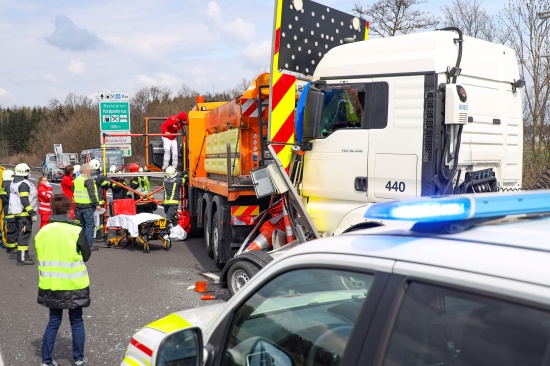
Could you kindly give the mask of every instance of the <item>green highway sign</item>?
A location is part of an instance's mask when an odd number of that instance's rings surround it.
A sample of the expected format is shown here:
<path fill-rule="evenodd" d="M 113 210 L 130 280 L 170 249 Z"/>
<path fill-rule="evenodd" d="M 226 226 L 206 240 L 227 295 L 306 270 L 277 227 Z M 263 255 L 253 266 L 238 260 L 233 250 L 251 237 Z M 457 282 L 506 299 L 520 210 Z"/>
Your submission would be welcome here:
<path fill-rule="evenodd" d="M 100 113 L 100 131 L 130 131 L 130 116 L 129 101 L 110 101 L 100 101 L 99 105 Z"/>

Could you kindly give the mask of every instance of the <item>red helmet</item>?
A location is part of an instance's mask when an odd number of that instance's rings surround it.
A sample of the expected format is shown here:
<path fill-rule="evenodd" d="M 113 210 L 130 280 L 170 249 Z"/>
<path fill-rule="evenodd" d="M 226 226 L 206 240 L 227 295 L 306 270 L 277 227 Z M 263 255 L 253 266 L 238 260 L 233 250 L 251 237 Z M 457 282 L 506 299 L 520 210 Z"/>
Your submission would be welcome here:
<path fill-rule="evenodd" d="M 177 119 L 181 122 L 184 122 L 188 120 L 187 112 L 183 111 L 181 112 L 177 115 Z"/>
<path fill-rule="evenodd" d="M 140 164 L 135 162 L 133 163 L 131 163 L 129 167 L 129 171 L 132 172 L 138 172 L 140 167 Z"/>

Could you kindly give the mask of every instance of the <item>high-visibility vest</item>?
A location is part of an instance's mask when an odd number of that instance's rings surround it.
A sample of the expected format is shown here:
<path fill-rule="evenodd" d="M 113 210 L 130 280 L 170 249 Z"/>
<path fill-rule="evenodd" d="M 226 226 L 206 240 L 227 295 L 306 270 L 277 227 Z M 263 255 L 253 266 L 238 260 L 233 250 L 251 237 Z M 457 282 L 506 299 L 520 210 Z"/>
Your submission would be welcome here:
<path fill-rule="evenodd" d="M 138 177 L 138 183 L 139 187 L 143 189 L 143 193 L 149 193 L 150 191 L 150 183 L 147 177 Z"/>
<path fill-rule="evenodd" d="M 79 290 L 89 287 L 90 283 L 87 270 L 83 260 L 82 255 L 77 252 L 76 245 L 80 233 L 82 229 L 78 226 L 59 222 L 52 222 L 37 233 L 34 240 L 38 264 L 39 280 L 38 285 L 40 289 L 52 291 L 72 291 Z"/>
<path fill-rule="evenodd" d="M 91 204 L 92 200 L 89 196 L 88 192 L 84 184 L 86 179 L 84 175 L 79 175 L 74 181 L 74 202 L 77 204 Z M 96 197 L 98 197 L 97 187 L 93 179 Z"/>

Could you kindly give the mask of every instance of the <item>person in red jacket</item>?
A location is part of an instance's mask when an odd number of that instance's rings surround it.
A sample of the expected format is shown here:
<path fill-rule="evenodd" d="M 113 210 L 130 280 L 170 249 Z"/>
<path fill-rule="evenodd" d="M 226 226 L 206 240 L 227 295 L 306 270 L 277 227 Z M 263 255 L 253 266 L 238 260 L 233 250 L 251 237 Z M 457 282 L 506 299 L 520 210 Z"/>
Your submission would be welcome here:
<path fill-rule="evenodd" d="M 48 222 L 51 214 L 50 203 L 53 193 L 53 188 L 49 182 L 47 176 L 41 176 L 38 180 L 38 201 L 39 203 L 38 212 L 41 216 L 40 228 L 49 223 Z"/>
<path fill-rule="evenodd" d="M 73 195 L 74 187 L 74 165 L 67 165 L 64 169 L 65 174 L 61 181 L 61 186 L 63 194 L 69 199 L 72 204 L 70 212 L 70 218 L 74 220 L 74 212 L 75 212 Z"/>
<path fill-rule="evenodd" d="M 164 152 L 163 165 L 162 169 L 165 170 L 169 165 L 170 159 L 170 155 L 172 155 L 172 166 L 177 169 L 178 161 L 177 141 L 176 137 L 178 130 L 182 129 L 184 125 L 188 125 L 188 119 L 187 114 L 184 110 L 177 115 L 171 116 L 167 118 L 165 122 L 161 126 L 161 132 L 167 136 L 162 136 Z"/>

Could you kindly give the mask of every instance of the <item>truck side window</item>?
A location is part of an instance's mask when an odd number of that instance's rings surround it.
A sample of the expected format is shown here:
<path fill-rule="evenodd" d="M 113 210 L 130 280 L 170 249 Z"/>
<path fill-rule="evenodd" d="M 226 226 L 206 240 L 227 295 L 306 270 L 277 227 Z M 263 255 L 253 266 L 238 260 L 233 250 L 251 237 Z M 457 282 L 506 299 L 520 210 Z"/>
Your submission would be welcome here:
<path fill-rule="evenodd" d="M 370 129 L 382 129 L 387 126 L 388 114 L 388 97 L 389 99 L 388 84 L 385 82 L 372 82 L 374 83 L 359 84 L 347 86 L 332 86 L 325 91 L 324 100 L 325 106 L 323 112 L 321 129 L 324 136 L 328 136 L 335 131 L 341 129 L 351 129 L 355 128 Z"/>
<path fill-rule="evenodd" d="M 397 318 L 384 359 L 383 365 L 391 366 L 408 365 L 454 365 L 493 366 L 542 365 L 550 336 L 550 316 L 548 312 L 513 303 L 456 290 L 418 283 L 412 283 L 406 294 Z"/>
<path fill-rule="evenodd" d="M 373 275 L 332 269 L 310 269 L 293 270 L 278 276 L 258 291 L 235 312 L 223 358 L 225 365 L 259 366 L 264 365 L 294 366 L 335 365 L 339 364 L 359 313 L 363 307 L 374 277 Z M 265 360 L 274 360 L 266 364 Z"/>
<path fill-rule="evenodd" d="M 388 116 L 389 90 L 388 82 L 374 82 L 366 85 L 365 118 L 365 128 L 372 129 L 382 129 L 387 126 Z"/>

